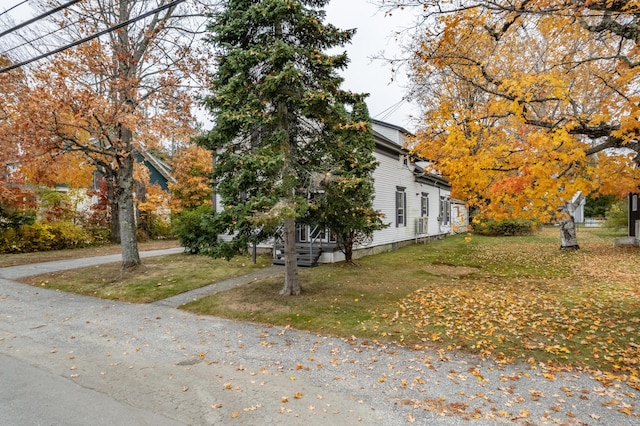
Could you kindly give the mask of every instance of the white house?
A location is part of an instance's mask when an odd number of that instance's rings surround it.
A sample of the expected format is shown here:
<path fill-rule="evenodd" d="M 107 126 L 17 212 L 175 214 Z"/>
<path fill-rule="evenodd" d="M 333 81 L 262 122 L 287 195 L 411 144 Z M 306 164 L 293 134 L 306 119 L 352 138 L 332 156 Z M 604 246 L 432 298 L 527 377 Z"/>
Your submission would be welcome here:
<path fill-rule="evenodd" d="M 413 158 L 405 147 L 411 133 L 402 128 L 382 121 L 373 120 L 373 131 L 376 146 L 374 155 L 379 164 L 373 174 L 375 195 L 373 208 L 384 214 L 383 222 L 390 225 L 386 228 L 375 232 L 372 241 L 365 246 L 354 248 L 354 258 L 371 254 L 393 250 L 404 245 L 436 238 L 441 238 L 450 233 L 467 230 L 468 216 L 464 202 L 450 198 L 451 186 L 445 178 L 429 171 L 428 162 Z M 299 225 L 297 235 L 299 264 L 309 266 L 319 263 L 330 263 L 344 260 L 344 255 L 335 247 L 335 240 L 328 230 L 311 227 L 307 225 Z M 282 246 L 274 245 L 274 263 L 283 263 L 282 254 Z"/>

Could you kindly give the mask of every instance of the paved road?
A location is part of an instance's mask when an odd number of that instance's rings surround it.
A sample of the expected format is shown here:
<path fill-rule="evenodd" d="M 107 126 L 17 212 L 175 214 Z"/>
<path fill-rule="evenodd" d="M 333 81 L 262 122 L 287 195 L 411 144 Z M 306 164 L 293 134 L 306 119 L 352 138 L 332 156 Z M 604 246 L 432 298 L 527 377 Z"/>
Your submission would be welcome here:
<path fill-rule="evenodd" d="M 554 380 L 542 366 L 504 365 L 464 355 L 410 350 L 353 339 L 339 339 L 286 329 L 193 315 L 173 308 L 176 303 L 139 305 L 112 302 L 24 285 L 13 281 L 22 273 L 33 274 L 55 267 L 51 264 L 0 269 L 0 425 L 170 425 L 262 425 L 272 423 L 284 425 L 394 425 L 417 424 L 425 425 L 568 424 L 640 425 L 637 403 L 640 393 L 623 385 L 604 386 L 593 378 L 576 372 L 556 373 Z M 105 259 L 83 259 L 83 265 Z M 55 269 L 73 265 L 62 262 Z"/>
<path fill-rule="evenodd" d="M 10 356 L 0 354 L 0 375 L 2 379 L 0 389 L 0 425 L 37 425 L 94 426 L 136 426 L 140 425 L 157 426 L 174 426 L 182 424 L 148 410 L 139 409 L 115 400 L 107 395 L 79 385 L 73 381 L 52 373 Z"/>

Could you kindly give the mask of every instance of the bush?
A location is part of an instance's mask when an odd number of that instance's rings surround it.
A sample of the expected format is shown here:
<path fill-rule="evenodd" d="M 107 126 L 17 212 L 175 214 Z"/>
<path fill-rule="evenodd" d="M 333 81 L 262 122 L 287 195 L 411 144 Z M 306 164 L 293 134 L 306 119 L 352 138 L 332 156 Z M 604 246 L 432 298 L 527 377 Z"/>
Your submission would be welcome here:
<path fill-rule="evenodd" d="M 475 234 L 489 236 L 519 236 L 532 235 L 536 229 L 536 225 L 533 221 L 524 219 L 508 219 L 503 221 L 485 220 L 481 220 L 473 223 L 473 230 Z"/>
<path fill-rule="evenodd" d="M 607 211 L 605 216 L 606 218 L 606 227 L 615 229 L 624 228 L 628 227 L 628 202 L 625 198 L 625 200 L 621 200 L 611 205 Z"/>
<path fill-rule="evenodd" d="M 106 244 L 111 242 L 111 229 L 105 227 L 85 225 L 83 228 L 86 230 L 92 243 L 92 245 Z"/>
<path fill-rule="evenodd" d="M 93 242 L 88 232 L 80 226 L 67 221 L 56 222 L 48 223 L 49 231 L 54 237 L 50 250 L 57 250 L 74 248 L 85 247 L 89 245 Z"/>
<path fill-rule="evenodd" d="M 10 252 L 15 253 L 56 250 L 82 247 L 92 244 L 92 239 L 88 233 L 81 227 L 70 222 L 63 221 L 48 223 L 38 222 L 22 226 L 16 230 L 9 230 L 0 234 L 0 252 Z"/>
<path fill-rule="evenodd" d="M 36 217 L 36 211 L 32 209 L 20 210 L 21 209 L 9 208 L 0 204 L 0 231 L 4 231 L 8 229 L 17 229 L 21 226 L 27 224 L 34 224 Z"/>
<path fill-rule="evenodd" d="M 605 195 L 593 198 L 590 196 L 586 198 L 584 209 L 584 217 L 593 218 L 599 218 L 606 217 L 607 210 L 611 208 L 611 206 L 615 204 L 618 199 L 615 195 Z"/>
<path fill-rule="evenodd" d="M 27 252 L 51 250 L 51 246 L 53 242 L 54 238 L 47 225 L 40 222 L 37 222 L 30 225 L 24 225 L 17 229 L 13 243 L 9 250 L 13 252 Z"/>
<path fill-rule="evenodd" d="M 205 252 L 217 242 L 218 235 L 214 230 L 213 223 L 214 215 L 213 208 L 209 205 L 205 204 L 191 210 L 186 210 L 180 213 L 172 222 L 172 229 L 173 233 L 178 239 L 183 247 L 190 253 L 195 254 Z"/>
<path fill-rule="evenodd" d="M 150 239 L 154 240 L 159 239 L 163 239 L 172 237 L 172 231 L 171 226 L 166 220 L 161 217 L 153 214 L 148 216 L 148 235 Z"/>
<path fill-rule="evenodd" d="M 12 228 L 8 229 L 0 230 L 0 253 L 10 253 L 16 251 L 14 248 L 18 249 L 15 244 L 16 240 L 17 230 Z"/>

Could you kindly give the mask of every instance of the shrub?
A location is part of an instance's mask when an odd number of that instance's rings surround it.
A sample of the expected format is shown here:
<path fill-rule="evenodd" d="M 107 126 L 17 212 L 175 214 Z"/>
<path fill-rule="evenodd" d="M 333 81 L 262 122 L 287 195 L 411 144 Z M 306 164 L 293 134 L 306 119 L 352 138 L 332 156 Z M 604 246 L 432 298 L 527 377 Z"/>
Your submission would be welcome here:
<path fill-rule="evenodd" d="M 49 227 L 47 225 L 40 222 L 34 222 L 36 223 L 23 225 L 16 229 L 6 241 L 7 246 L 3 247 L 3 251 L 10 252 L 24 252 L 43 251 L 50 250 L 55 236 L 49 231 Z"/>
<path fill-rule="evenodd" d="M 88 234 L 91 241 L 93 245 L 105 244 L 111 242 L 111 229 L 106 227 L 94 226 L 86 225 L 83 227 Z"/>
<path fill-rule="evenodd" d="M 0 253 L 7 253 L 14 252 L 17 230 L 12 228 L 4 230 L 0 229 Z"/>
<path fill-rule="evenodd" d="M 48 223 L 49 231 L 54 237 L 53 241 L 49 249 L 52 250 L 68 249 L 89 246 L 92 242 L 91 237 L 87 231 L 80 226 L 67 221 L 60 221 Z"/>
<path fill-rule="evenodd" d="M 35 221 L 36 213 L 34 209 L 24 209 L 22 210 L 4 206 L 0 203 L 0 230 L 17 229 L 21 226 L 27 224 L 33 224 Z"/>
<path fill-rule="evenodd" d="M 0 252 L 29 252 L 55 250 L 82 247 L 92 243 L 92 239 L 88 233 L 81 227 L 70 222 L 65 221 L 48 223 L 38 222 L 31 224 L 23 225 L 15 230 L 9 230 L 0 234 Z"/>
<path fill-rule="evenodd" d="M 605 223 L 608 228 L 612 228 L 616 229 L 628 227 L 628 202 L 625 198 L 625 200 L 621 200 L 611 205 L 607 211 L 605 217 L 607 218 Z"/>
<path fill-rule="evenodd" d="M 160 216 L 153 214 L 149 215 L 147 224 L 148 226 L 148 234 L 149 238 L 154 240 L 159 239 L 170 238 L 172 235 L 172 231 L 171 226 L 165 219 Z"/>
<path fill-rule="evenodd" d="M 490 220 L 480 220 L 473 223 L 473 230 L 475 234 L 490 236 L 519 236 L 532 235 L 536 229 L 536 225 L 533 221 L 524 219 L 509 219 L 500 221 Z"/>
<path fill-rule="evenodd" d="M 217 234 L 214 230 L 213 223 L 214 215 L 213 208 L 209 205 L 204 204 L 194 209 L 182 211 L 172 222 L 172 231 L 186 251 L 193 254 L 201 253 L 205 252 L 215 244 L 218 238 Z"/>
<path fill-rule="evenodd" d="M 604 195 L 603 196 L 593 197 L 590 196 L 586 198 L 584 209 L 584 216 L 589 218 L 593 217 L 598 218 L 606 217 L 607 210 L 611 208 L 611 206 L 615 204 L 618 199 L 615 195 Z"/>

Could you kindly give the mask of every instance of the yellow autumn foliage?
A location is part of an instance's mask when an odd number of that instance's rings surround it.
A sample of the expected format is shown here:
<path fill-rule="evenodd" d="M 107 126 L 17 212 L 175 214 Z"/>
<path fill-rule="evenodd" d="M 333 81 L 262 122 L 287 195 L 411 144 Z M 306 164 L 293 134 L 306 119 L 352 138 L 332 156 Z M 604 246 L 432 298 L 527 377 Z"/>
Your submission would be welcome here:
<path fill-rule="evenodd" d="M 413 148 L 416 153 L 432 161 L 434 167 L 453 182 L 453 196 L 464 199 L 492 218 L 529 218 L 546 221 L 554 219 L 558 208 L 573 197 L 576 192 L 621 195 L 638 189 L 640 154 L 640 85 L 640 52 L 636 45 L 639 30 L 624 25 L 638 8 L 637 2 L 625 2 L 621 11 L 609 3 L 570 3 L 548 0 L 515 4 L 504 1 L 464 0 L 458 4 L 413 2 L 422 6 L 429 28 L 417 33 L 412 47 L 415 52 L 411 62 L 412 92 L 425 111 Z M 596 11 L 610 9 L 618 28 Z M 400 1 L 396 6 L 411 6 Z"/>

